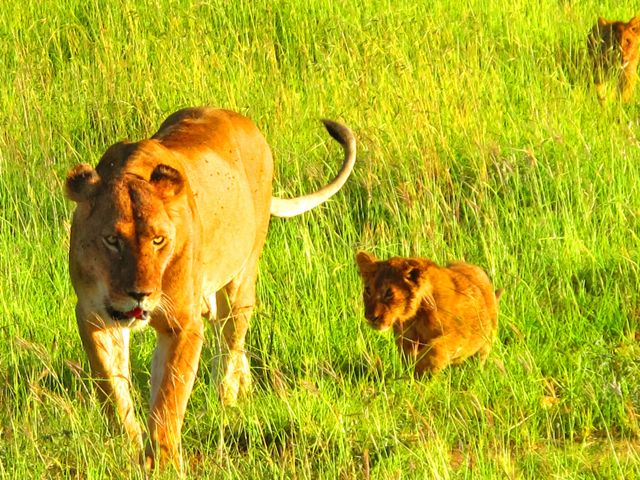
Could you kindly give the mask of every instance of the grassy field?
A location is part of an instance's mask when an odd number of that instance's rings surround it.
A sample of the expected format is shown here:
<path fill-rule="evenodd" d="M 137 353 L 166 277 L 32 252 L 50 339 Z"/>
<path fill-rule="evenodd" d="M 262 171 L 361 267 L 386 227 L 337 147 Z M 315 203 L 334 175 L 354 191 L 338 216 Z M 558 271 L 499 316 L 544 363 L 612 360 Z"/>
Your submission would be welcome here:
<path fill-rule="evenodd" d="M 627 20 L 636 13 L 633 2 L 496 0 L 335 2 L 124 0 L 109 8 L 105 2 L 72 0 L 8 1 L 0 18 L 0 441 L 0 478 L 144 478 L 131 459 L 124 437 L 109 431 L 94 395 L 73 315 L 74 302 L 66 261 L 71 203 L 63 198 L 61 186 L 68 168 L 79 162 L 95 163 L 110 143 L 150 136 L 169 113 L 186 106 L 208 104 L 237 110 L 251 117 L 268 137 L 276 160 L 275 195 L 294 196 L 324 184 L 335 172 L 343 154 L 317 121 L 324 116 L 350 124 L 358 138 L 358 164 L 345 189 L 327 204 L 298 218 L 273 220 L 261 264 L 258 307 L 248 338 L 256 389 L 235 408 L 221 408 L 211 376 L 212 340 L 209 336 L 183 430 L 187 475 L 192 478 L 640 478 L 640 137 L 640 91 L 632 104 L 599 106 L 584 61 L 586 34 L 599 15 Z M 384 256 L 405 255 L 428 256 L 440 262 L 462 259 L 484 266 L 504 293 L 501 303 L 499 340 L 483 370 L 473 361 L 424 382 L 414 381 L 400 362 L 391 335 L 379 335 L 364 324 L 360 282 L 353 258 L 359 248 Z M 132 341 L 132 366 L 140 419 L 146 415 L 152 330 L 137 334 Z"/>

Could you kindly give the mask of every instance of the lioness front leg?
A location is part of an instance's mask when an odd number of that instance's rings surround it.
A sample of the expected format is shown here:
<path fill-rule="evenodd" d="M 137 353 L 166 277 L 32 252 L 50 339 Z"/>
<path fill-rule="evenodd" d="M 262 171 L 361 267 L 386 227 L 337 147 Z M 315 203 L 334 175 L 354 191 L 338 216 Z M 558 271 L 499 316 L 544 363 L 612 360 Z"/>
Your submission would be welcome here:
<path fill-rule="evenodd" d="M 94 315 L 92 319 L 87 319 L 78 312 L 78 326 L 81 339 L 89 360 L 93 379 L 97 387 L 98 394 L 111 421 L 118 420 L 128 435 L 135 448 L 142 452 L 142 437 L 140 425 L 135 418 L 135 414 L 130 392 L 129 351 L 129 330 L 116 327 L 107 327 L 101 319 Z"/>
<path fill-rule="evenodd" d="M 157 332 L 157 343 L 153 358 L 151 378 L 151 409 L 148 421 L 149 441 L 146 451 L 146 468 L 151 469 L 155 467 L 154 455 L 160 465 L 172 464 L 178 471 L 182 473 L 182 462 L 180 433 L 188 400 L 191 393 L 198 366 L 203 340 L 203 322 L 199 317 L 192 322 L 188 328 L 176 333 Z"/>

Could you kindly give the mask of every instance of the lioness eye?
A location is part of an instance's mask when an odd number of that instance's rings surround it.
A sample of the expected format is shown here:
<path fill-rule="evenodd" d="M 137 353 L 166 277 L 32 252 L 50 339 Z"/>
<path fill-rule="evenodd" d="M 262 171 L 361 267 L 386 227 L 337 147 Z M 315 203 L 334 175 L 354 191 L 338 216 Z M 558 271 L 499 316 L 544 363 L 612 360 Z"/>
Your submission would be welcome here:
<path fill-rule="evenodd" d="M 117 236 L 115 235 L 108 235 L 104 237 L 103 236 L 103 240 L 108 247 L 118 249 L 119 247 L 119 240 Z"/>
<path fill-rule="evenodd" d="M 384 296 L 384 300 L 391 300 L 393 297 L 393 293 L 391 289 L 389 287 L 385 292 Z"/>
<path fill-rule="evenodd" d="M 153 239 L 153 243 L 155 246 L 159 246 L 162 245 L 165 241 L 165 237 L 161 236 L 157 236 Z"/>

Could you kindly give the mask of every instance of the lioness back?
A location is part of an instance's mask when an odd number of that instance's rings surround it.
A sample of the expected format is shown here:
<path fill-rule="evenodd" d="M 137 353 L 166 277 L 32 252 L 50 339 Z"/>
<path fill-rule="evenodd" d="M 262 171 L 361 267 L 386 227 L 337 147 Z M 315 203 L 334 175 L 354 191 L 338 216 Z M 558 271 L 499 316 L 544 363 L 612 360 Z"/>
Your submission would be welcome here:
<path fill-rule="evenodd" d="M 372 328 L 382 331 L 393 328 L 397 343 L 405 359 L 414 364 L 416 375 L 436 372 L 450 364 L 459 363 L 476 354 L 484 361 L 489 353 L 497 332 L 497 298 L 490 281 L 485 272 L 477 266 L 464 263 L 454 263 L 442 268 L 428 259 L 394 257 L 381 262 L 365 252 L 361 252 L 356 256 L 364 286 L 363 300 L 365 307 L 365 317 Z"/>
<path fill-rule="evenodd" d="M 206 294 L 211 294 L 236 276 L 253 249 L 261 248 L 262 244 L 255 246 L 255 239 L 264 237 L 269 226 L 273 163 L 271 151 L 264 137 L 252 121 L 237 113 L 226 110 L 203 107 L 183 109 L 173 114 L 166 119 L 152 138 L 180 157 L 201 219 L 201 237 L 206 244 L 201 250 L 200 262 Z M 233 249 L 227 248 L 233 238 Z"/>

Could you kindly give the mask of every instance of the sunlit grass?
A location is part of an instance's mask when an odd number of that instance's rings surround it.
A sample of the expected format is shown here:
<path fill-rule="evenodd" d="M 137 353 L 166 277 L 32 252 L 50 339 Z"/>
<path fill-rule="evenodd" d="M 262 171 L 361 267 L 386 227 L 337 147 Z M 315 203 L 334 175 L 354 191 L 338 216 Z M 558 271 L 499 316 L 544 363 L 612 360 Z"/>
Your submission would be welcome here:
<path fill-rule="evenodd" d="M 599 15 L 628 20 L 637 7 L 619 2 L 404 2 L 222 2 L 158 1 L 153 7 L 131 0 L 110 7 L 94 2 L 44 0 L 16 3 L 0 17 L 0 226 L 0 476 L 8 478 L 141 478 L 122 436 L 109 432 L 88 380 L 88 365 L 77 336 L 66 263 L 71 205 L 62 197 L 61 184 L 67 169 L 79 162 L 95 163 L 107 146 L 123 138 L 139 139 L 152 134 L 166 115 L 184 106 L 204 104 L 235 109 L 253 118 L 271 143 L 276 161 L 275 194 L 293 196 L 320 186 L 335 172 L 342 154 L 317 120 L 324 116 L 350 124 L 358 139 L 358 165 L 344 190 L 325 205 L 299 218 L 273 221 L 261 265 L 259 302 L 248 340 L 256 389 L 238 408 L 222 409 L 210 376 L 211 348 L 206 349 L 182 433 L 189 476 L 253 478 L 609 478 L 640 476 L 639 264 L 640 170 L 638 104 L 598 106 L 583 57 L 584 37 Z M 501 301 L 499 341 L 483 370 L 474 362 L 447 370 L 430 382 L 416 382 L 401 364 L 391 338 L 369 330 L 364 323 L 354 253 L 362 247 L 379 255 L 421 255 L 443 262 L 460 258 L 484 266 L 505 293 Z M 153 331 L 134 336 L 132 366 L 140 417 L 145 417 Z"/>

